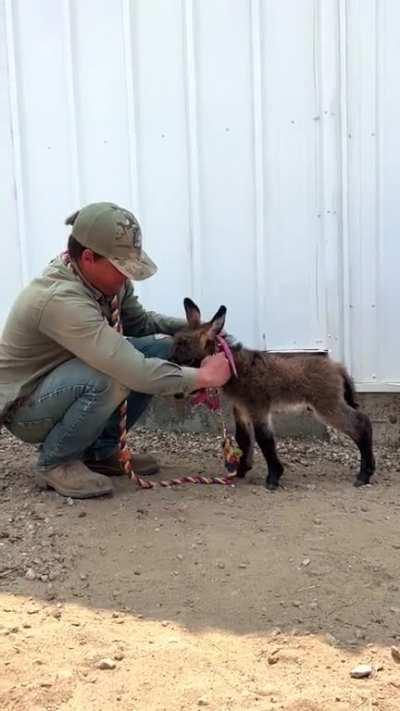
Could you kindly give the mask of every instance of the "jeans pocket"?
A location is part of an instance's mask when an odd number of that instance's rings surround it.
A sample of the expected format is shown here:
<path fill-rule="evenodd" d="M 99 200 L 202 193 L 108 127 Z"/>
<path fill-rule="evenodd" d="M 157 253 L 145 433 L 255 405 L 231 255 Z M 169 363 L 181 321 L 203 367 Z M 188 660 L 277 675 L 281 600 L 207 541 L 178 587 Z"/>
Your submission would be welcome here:
<path fill-rule="evenodd" d="M 49 432 L 55 424 L 51 418 L 45 418 L 32 421 L 19 421 L 15 419 L 8 423 L 7 427 L 13 435 L 24 442 L 34 444 L 43 442 Z"/>

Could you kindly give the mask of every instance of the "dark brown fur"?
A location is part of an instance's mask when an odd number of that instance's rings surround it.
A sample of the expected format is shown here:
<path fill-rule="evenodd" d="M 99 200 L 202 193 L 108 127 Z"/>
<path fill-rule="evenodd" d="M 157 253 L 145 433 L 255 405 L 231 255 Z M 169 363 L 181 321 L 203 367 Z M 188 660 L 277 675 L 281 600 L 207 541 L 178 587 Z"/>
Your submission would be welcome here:
<path fill-rule="evenodd" d="M 358 409 L 353 382 L 342 364 L 332 361 L 326 354 L 305 356 L 286 354 L 279 355 L 233 346 L 232 350 L 238 375 L 237 379 L 234 375 L 224 387 L 224 392 L 233 401 L 236 426 L 236 438 L 243 453 L 238 472 L 242 478 L 251 467 L 253 449 L 255 440 L 263 453 L 268 466 L 266 485 L 269 489 L 277 489 L 283 468 L 276 451 L 274 436 L 271 426 L 271 413 L 277 409 L 286 410 L 298 405 L 310 407 L 319 419 L 351 437 L 360 450 L 362 464 L 354 485 L 359 486 L 368 483 L 375 469 L 375 464 L 372 446 L 372 427 L 369 418 Z M 217 350 L 216 338 L 224 326 L 226 311 L 225 307 L 221 307 L 210 322 L 202 324 L 198 308 L 189 298 L 184 303 L 189 327 L 175 336 L 172 358 L 175 362 L 185 365 L 199 366 L 203 359 Z"/>

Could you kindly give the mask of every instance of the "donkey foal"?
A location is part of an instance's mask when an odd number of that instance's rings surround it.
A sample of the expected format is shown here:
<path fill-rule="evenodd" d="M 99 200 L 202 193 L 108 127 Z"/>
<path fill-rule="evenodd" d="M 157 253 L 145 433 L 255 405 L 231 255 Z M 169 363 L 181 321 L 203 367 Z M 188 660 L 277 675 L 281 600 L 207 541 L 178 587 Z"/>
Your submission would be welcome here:
<path fill-rule="evenodd" d="M 360 469 L 354 484 L 360 486 L 368 484 L 375 470 L 375 463 L 372 445 L 372 427 L 369 417 L 358 409 L 353 382 L 343 366 L 324 355 L 309 356 L 279 355 L 244 348 L 240 345 L 233 345 L 232 351 L 238 375 L 237 379 L 234 375 L 223 388 L 225 393 L 233 402 L 237 442 L 243 453 L 238 470 L 238 476 L 242 477 L 252 468 L 254 441 L 259 445 L 268 466 L 266 487 L 271 490 L 277 489 L 284 468 L 278 456 L 271 424 L 271 413 L 275 410 L 289 409 L 295 406 L 308 406 L 320 420 L 349 436 L 358 446 L 361 457 Z M 178 364 L 198 367 L 205 357 L 217 352 L 217 336 L 224 327 L 226 308 L 222 305 L 210 322 L 202 323 L 199 308 L 189 299 L 184 299 L 188 327 L 176 334 L 171 359 Z"/>

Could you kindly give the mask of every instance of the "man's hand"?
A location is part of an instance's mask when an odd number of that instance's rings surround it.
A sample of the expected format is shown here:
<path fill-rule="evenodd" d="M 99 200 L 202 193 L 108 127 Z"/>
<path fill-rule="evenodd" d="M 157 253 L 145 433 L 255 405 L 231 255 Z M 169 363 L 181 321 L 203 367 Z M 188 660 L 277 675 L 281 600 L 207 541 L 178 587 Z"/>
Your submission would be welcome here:
<path fill-rule="evenodd" d="M 214 387 L 221 387 L 230 379 L 231 375 L 230 367 L 224 353 L 218 353 L 218 354 L 205 358 L 201 365 L 198 373 L 197 388 L 200 389 Z"/>

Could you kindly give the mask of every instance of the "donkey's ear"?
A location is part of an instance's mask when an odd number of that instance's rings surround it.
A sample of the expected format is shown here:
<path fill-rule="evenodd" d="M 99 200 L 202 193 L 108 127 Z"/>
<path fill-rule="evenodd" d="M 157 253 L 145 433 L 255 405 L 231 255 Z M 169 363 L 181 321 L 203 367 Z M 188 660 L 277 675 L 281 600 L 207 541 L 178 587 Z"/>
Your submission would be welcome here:
<path fill-rule="evenodd" d="M 200 311 L 195 303 L 189 298 L 184 298 L 184 307 L 188 324 L 193 328 L 198 328 L 201 324 L 201 316 Z"/>
<path fill-rule="evenodd" d="M 226 315 L 227 310 L 225 306 L 221 306 L 213 317 L 210 323 L 210 326 L 208 330 L 208 336 L 213 339 L 221 332 L 224 327 Z"/>

